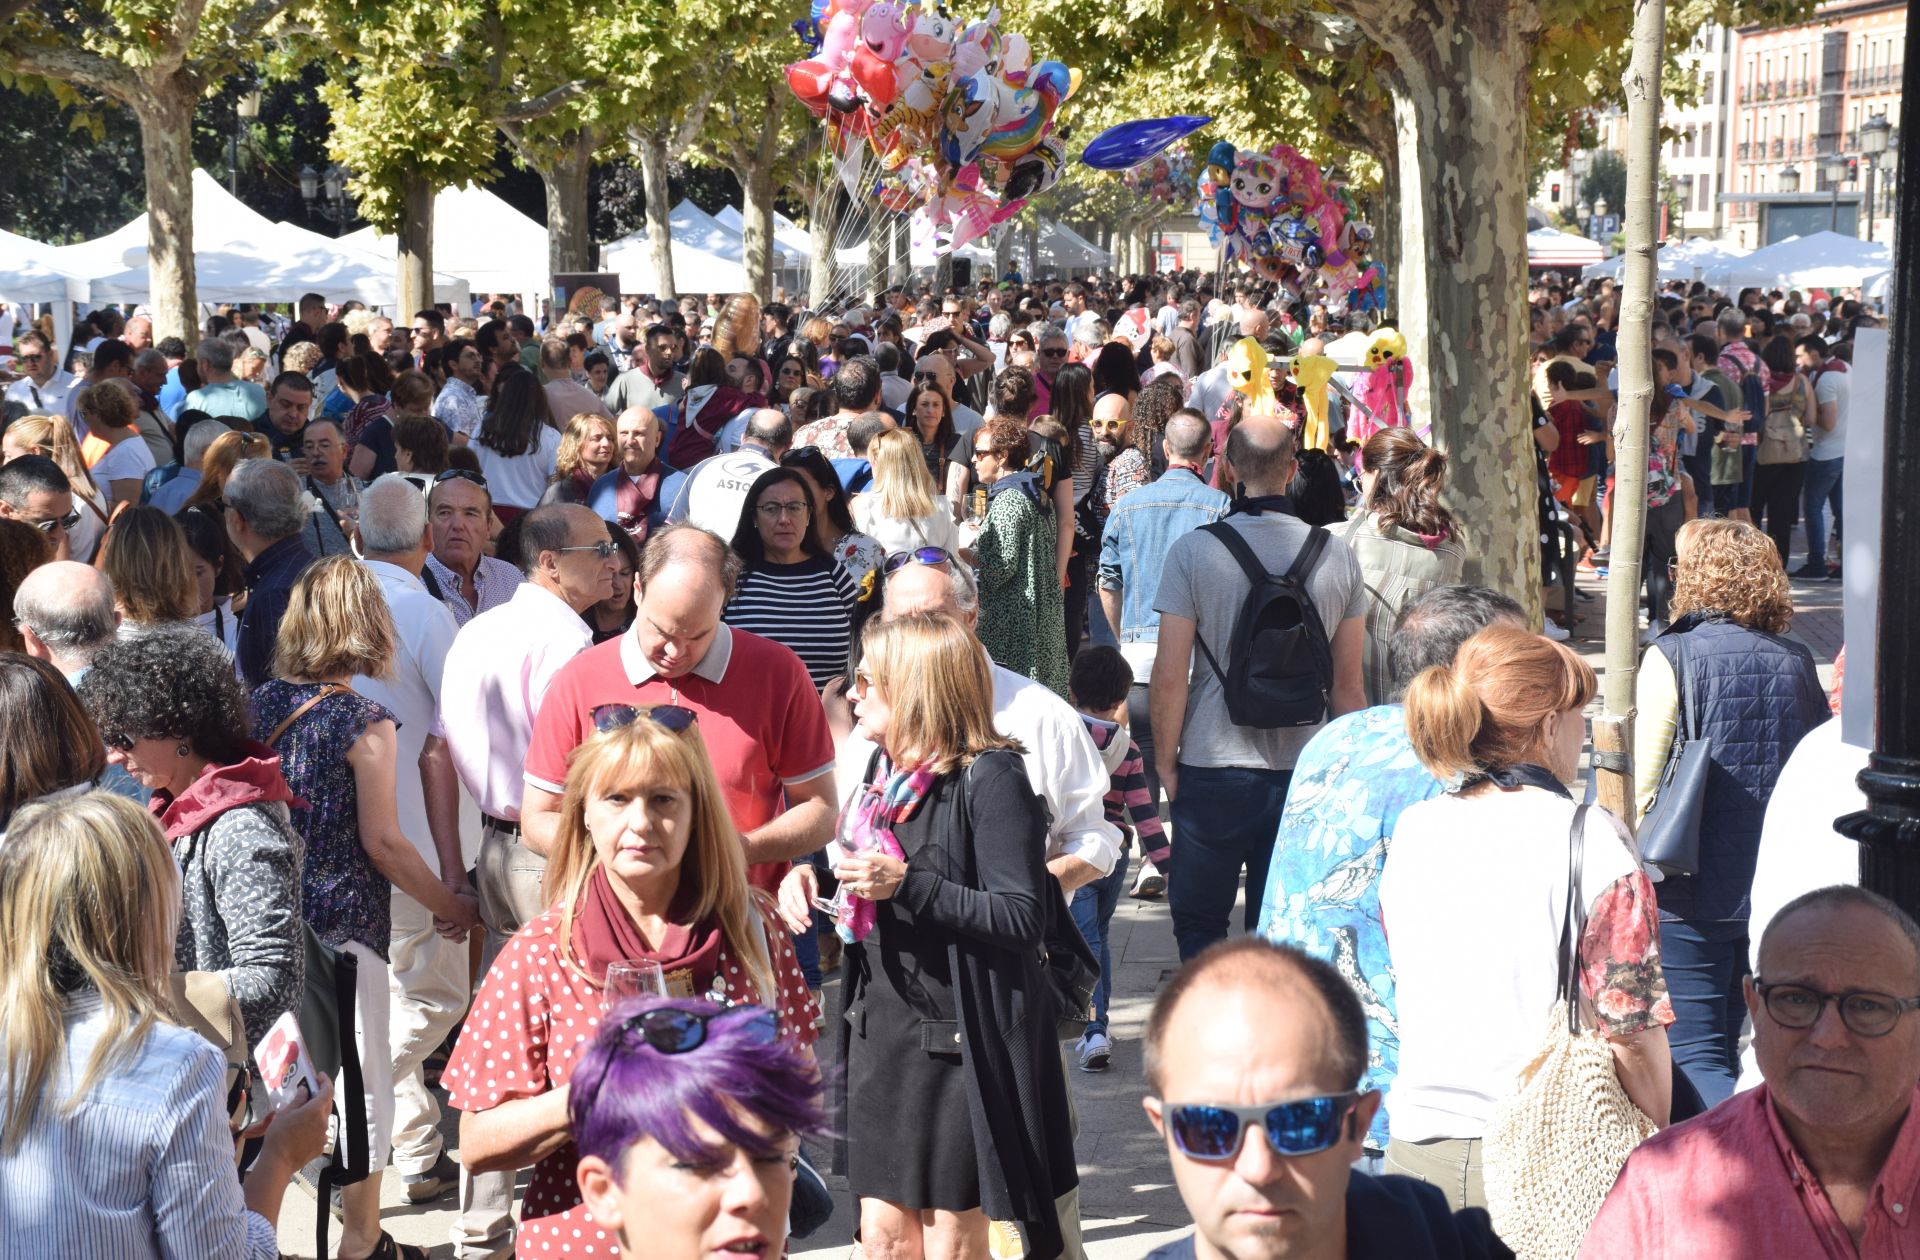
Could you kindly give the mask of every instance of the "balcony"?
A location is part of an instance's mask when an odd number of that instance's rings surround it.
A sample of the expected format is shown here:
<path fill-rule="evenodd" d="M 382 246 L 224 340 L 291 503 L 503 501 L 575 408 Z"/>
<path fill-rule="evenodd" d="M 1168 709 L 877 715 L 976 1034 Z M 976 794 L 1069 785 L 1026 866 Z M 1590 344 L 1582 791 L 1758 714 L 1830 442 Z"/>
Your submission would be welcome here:
<path fill-rule="evenodd" d="M 1737 160 L 1745 160 L 1749 158 L 1751 147 L 1749 143 L 1742 142 L 1736 145 L 1735 155 Z"/>
<path fill-rule="evenodd" d="M 1850 71 L 1846 77 L 1846 90 L 1855 93 L 1896 90 L 1901 82 L 1903 74 L 1903 65 L 1895 65 Z"/>

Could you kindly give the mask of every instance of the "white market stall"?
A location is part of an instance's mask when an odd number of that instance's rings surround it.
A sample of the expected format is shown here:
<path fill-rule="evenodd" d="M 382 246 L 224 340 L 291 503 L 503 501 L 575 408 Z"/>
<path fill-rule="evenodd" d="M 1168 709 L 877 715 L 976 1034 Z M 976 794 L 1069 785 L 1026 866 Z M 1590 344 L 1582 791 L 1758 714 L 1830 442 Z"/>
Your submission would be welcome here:
<path fill-rule="evenodd" d="M 1825 289 L 1859 288 L 1892 265 L 1892 251 L 1888 245 L 1829 231 L 1820 231 L 1769 245 L 1742 258 L 1707 269 L 1704 279 L 1710 286 L 1731 294 L 1742 288 Z"/>
<path fill-rule="evenodd" d="M 484 188 L 471 186 L 440 189 L 434 200 L 432 260 L 435 272 L 464 280 L 475 293 L 518 294 L 527 299 L 550 297 L 549 240 L 547 229 Z M 391 271 L 397 258 L 397 240 L 369 226 L 340 239 L 349 245 L 378 254 Z"/>
<path fill-rule="evenodd" d="M 88 283 L 85 277 L 62 266 L 58 260 L 58 248 L 10 232 L 0 231 L 0 301 L 11 303 L 35 303 L 84 302 L 88 300 Z"/>
<path fill-rule="evenodd" d="M 725 294 L 743 292 L 746 288 L 743 239 L 738 231 L 684 199 L 669 211 L 670 244 L 675 288 L 682 293 L 699 292 Z M 643 228 L 601 247 L 601 269 L 620 273 L 622 293 L 648 294 L 660 291 L 651 260 L 647 234 Z M 781 244 L 777 229 L 771 257 L 775 272 L 804 270 L 807 256 Z"/>
<path fill-rule="evenodd" d="M 1657 252 L 1656 261 L 1659 279 L 1663 281 L 1692 281 L 1701 279 L 1705 272 L 1714 267 L 1730 263 L 1744 256 L 1743 252 L 1711 238 L 1699 237 L 1683 241 L 1670 241 Z M 1582 279 L 1611 278 L 1618 280 L 1623 278 L 1627 256 L 1622 254 L 1582 268 Z"/>
<path fill-rule="evenodd" d="M 1527 232 L 1526 243 L 1529 268 L 1547 268 L 1568 269 L 1581 268 L 1603 261 L 1606 256 L 1604 248 L 1598 243 L 1583 237 L 1546 226 Z"/>

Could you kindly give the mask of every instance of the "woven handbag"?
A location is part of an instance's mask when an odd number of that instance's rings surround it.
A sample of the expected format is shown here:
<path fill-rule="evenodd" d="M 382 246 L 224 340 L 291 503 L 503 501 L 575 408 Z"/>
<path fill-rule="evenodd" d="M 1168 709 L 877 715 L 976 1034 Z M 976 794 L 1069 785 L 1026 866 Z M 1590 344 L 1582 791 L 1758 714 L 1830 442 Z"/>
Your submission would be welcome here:
<path fill-rule="evenodd" d="M 1570 835 L 1567 898 L 1559 942 L 1558 989 L 1540 1050 L 1522 1070 L 1513 1093 L 1496 1105 L 1483 1137 L 1483 1179 L 1493 1229 L 1520 1260 L 1562 1260 L 1574 1256 L 1628 1155 L 1658 1127 L 1628 1096 L 1618 1079 L 1609 1043 L 1596 1031 L 1581 1029 L 1577 954 L 1587 918 L 1580 889 L 1587 804 L 1576 809 Z"/>

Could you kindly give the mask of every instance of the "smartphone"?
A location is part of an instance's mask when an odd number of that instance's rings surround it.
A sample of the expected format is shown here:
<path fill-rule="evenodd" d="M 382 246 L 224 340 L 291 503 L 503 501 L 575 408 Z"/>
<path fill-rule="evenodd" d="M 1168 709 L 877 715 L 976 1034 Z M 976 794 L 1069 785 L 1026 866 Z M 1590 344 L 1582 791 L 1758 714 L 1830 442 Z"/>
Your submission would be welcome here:
<path fill-rule="evenodd" d="M 318 1080 L 294 1014 L 290 1011 L 284 1013 L 271 1027 L 262 1042 L 255 1049 L 255 1059 L 273 1107 L 277 1110 L 299 1100 L 298 1089 L 304 1083 L 310 1098 L 318 1093 Z"/>

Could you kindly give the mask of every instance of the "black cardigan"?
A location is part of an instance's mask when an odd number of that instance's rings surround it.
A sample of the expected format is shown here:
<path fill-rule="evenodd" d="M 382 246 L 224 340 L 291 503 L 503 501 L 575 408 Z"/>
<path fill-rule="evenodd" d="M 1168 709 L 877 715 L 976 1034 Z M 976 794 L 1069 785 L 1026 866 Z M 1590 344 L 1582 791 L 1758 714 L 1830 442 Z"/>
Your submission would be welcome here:
<path fill-rule="evenodd" d="M 1057 1014 L 1042 972 L 1040 947 L 1048 921 L 1067 915 L 1063 894 L 1045 866 L 1046 809 L 1029 784 L 1021 757 L 1008 750 L 979 755 L 968 770 L 941 777 L 926 802 L 928 834 L 895 896 L 918 917 L 951 929 L 949 948 L 957 1030 L 961 1040 L 984 1212 L 990 1219 L 1019 1222 L 1034 1260 L 1053 1260 L 1064 1250 L 1054 1206 L 1057 1197 L 1077 1185 L 1067 1088 L 1055 1033 Z M 849 1034 L 844 1014 L 861 996 L 852 983 L 842 987 L 841 1062 L 846 1062 Z M 841 1099 L 839 1131 L 845 1133 L 845 1098 Z"/>

